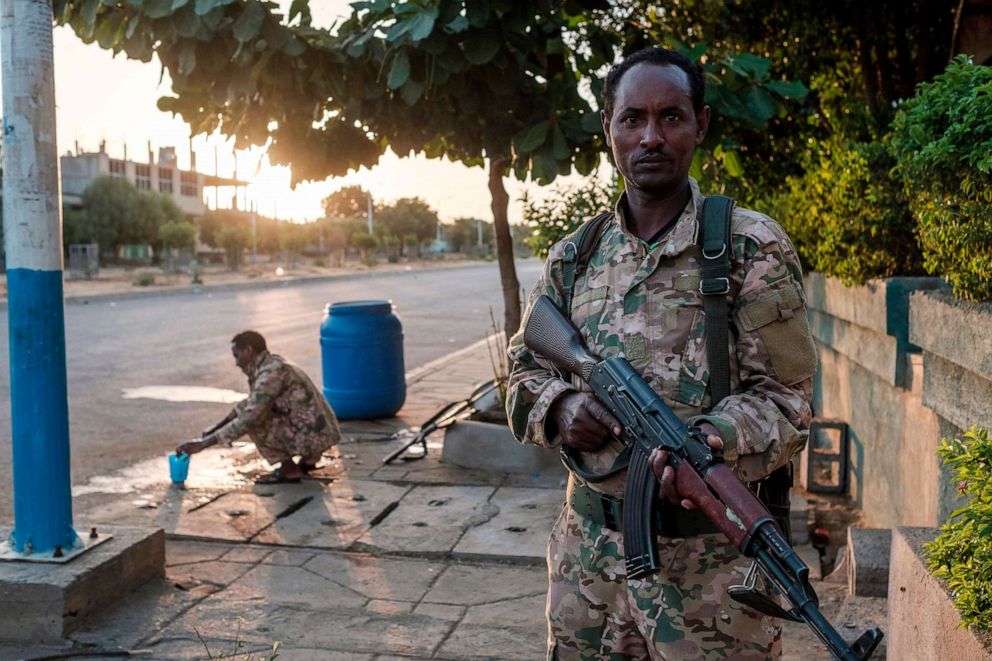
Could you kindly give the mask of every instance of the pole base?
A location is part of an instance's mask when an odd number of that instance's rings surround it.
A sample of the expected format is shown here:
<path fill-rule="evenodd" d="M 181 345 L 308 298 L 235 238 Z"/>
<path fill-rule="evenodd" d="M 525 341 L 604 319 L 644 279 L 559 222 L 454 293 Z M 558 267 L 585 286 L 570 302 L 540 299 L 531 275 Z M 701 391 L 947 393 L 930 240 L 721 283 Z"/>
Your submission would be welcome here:
<path fill-rule="evenodd" d="M 62 549 L 61 553 L 57 558 L 54 551 L 43 553 L 33 553 L 27 554 L 16 551 L 9 541 L 0 542 L 0 562 L 18 562 L 64 564 L 69 562 L 103 543 L 112 539 L 113 535 L 104 533 L 95 538 L 88 536 L 79 537 L 80 543 L 71 549 Z"/>

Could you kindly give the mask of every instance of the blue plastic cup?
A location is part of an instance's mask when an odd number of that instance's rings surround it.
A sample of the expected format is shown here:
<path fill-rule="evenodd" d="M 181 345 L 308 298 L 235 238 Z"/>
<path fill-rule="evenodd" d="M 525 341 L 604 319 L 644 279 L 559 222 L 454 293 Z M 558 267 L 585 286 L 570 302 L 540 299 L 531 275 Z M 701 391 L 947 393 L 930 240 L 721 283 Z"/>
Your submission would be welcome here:
<path fill-rule="evenodd" d="M 186 454 L 177 456 L 175 453 L 169 455 L 169 464 L 171 481 L 175 484 L 183 484 L 188 474 L 190 455 Z"/>

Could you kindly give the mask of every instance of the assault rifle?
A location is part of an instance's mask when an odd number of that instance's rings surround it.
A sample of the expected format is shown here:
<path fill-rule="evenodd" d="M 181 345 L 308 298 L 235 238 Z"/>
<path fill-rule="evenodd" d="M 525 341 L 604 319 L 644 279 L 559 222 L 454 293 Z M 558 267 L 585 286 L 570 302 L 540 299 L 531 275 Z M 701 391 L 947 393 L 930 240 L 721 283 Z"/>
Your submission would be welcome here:
<path fill-rule="evenodd" d="M 706 435 L 698 428 L 686 426 L 623 357 L 600 359 L 585 347 L 580 335 L 549 298 L 541 295 L 531 308 L 524 328 L 524 344 L 564 372 L 580 377 L 623 426 L 621 441 L 631 450 L 622 516 L 627 576 L 635 579 L 658 570 L 656 508 L 658 504 L 658 482 L 647 461 L 654 448 L 667 449 L 678 492 L 704 513 L 743 555 L 755 561 L 744 584 L 730 589 L 731 597 L 761 612 L 778 617 L 806 623 L 837 660 L 858 661 L 869 659 L 884 635 L 877 627 L 864 632 L 850 647 L 819 610 L 818 598 L 809 581 L 809 569 L 783 537 L 766 508 L 723 461 L 722 454 L 706 444 Z M 758 570 L 784 598 L 790 608 L 786 609 L 753 587 Z"/>

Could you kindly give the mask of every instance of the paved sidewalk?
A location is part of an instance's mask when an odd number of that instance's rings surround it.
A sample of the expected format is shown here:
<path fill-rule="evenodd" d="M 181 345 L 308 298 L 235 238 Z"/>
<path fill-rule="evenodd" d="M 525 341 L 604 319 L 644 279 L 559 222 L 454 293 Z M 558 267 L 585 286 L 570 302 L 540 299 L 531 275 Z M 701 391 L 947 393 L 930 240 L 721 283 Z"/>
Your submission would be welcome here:
<path fill-rule="evenodd" d="M 542 557 L 548 533 L 560 510 L 564 492 L 561 473 L 504 474 L 465 469 L 441 462 L 442 433 L 431 436 L 427 458 L 383 467 L 380 459 L 402 441 L 381 439 L 425 420 L 445 403 L 466 397 L 476 384 L 492 378 L 489 354 L 483 342 L 408 373 L 408 402 L 396 419 L 343 423 L 345 437 L 314 478 L 295 485 L 254 486 L 251 480 L 267 468 L 250 446 L 208 451 L 193 458 L 185 490 L 169 487 L 164 457 L 75 488 L 75 518 L 80 531 L 103 525 L 162 526 L 168 535 L 166 576 L 121 599 L 61 646 L 22 648 L 0 645 L 0 660 L 34 658 L 47 654 L 147 650 L 145 658 L 176 660 L 216 658 L 267 659 L 275 641 L 282 661 L 425 659 L 482 659 L 535 660 L 544 658 L 546 576 Z M 810 637 L 797 630 L 788 658 L 811 660 L 828 658 Z"/>

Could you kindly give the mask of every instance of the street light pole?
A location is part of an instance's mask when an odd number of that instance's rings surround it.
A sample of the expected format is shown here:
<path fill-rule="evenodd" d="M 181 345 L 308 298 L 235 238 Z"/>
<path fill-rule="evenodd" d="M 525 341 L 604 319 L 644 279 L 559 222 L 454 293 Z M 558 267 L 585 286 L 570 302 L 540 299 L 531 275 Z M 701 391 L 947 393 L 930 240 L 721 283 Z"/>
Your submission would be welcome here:
<path fill-rule="evenodd" d="M 370 190 L 367 194 L 367 218 L 368 234 L 371 235 L 373 234 L 373 202 Z"/>
<path fill-rule="evenodd" d="M 62 278 L 63 274 L 61 202 L 56 128 L 51 0 L 3 0 L 0 13 L 0 51 L 3 79 L 3 219 L 7 264 L 11 413 L 12 420 L 14 528 L 9 540 L 14 552 L 24 555 L 51 553 L 57 556 L 81 544 L 73 528 L 70 485 L 69 436 Z"/>

